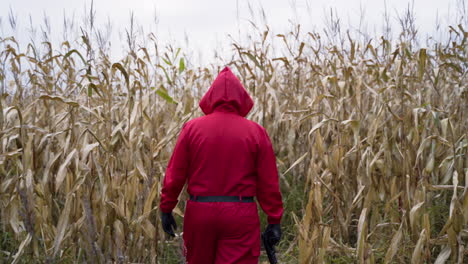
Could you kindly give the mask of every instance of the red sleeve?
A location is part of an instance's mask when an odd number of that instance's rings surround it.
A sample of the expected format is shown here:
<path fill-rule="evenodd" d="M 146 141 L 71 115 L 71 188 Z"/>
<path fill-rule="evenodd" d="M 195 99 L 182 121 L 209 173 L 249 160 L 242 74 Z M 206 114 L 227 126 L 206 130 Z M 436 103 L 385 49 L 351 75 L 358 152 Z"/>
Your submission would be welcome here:
<path fill-rule="evenodd" d="M 265 129 L 262 129 L 262 134 L 260 139 L 259 150 L 257 158 L 257 199 L 262 209 L 267 215 L 269 224 L 280 224 L 283 212 L 282 196 L 279 187 L 279 179 L 277 169 L 275 156 L 271 141 Z"/>
<path fill-rule="evenodd" d="M 178 201 L 178 197 L 185 183 L 187 178 L 187 174 L 189 163 L 189 154 L 187 140 L 188 142 L 187 129 L 185 123 L 182 129 L 167 167 L 163 183 L 163 187 L 161 193 L 160 206 L 160 210 L 167 213 L 172 211 L 176 205 Z"/>

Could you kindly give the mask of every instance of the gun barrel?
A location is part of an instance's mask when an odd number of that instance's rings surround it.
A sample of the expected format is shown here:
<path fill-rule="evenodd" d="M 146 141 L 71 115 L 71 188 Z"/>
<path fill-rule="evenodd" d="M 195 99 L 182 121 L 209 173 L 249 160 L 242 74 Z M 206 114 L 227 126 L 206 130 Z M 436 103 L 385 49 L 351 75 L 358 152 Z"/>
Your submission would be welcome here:
<path fill-rule="evenodd" d="M 275 252 L 274 246 L 269 243 L 266 239 L 265 235 L 263 233 L 261 236 L 263 244 L 267 254 L 270 264 L 276 264 L 278 263 Z"/>

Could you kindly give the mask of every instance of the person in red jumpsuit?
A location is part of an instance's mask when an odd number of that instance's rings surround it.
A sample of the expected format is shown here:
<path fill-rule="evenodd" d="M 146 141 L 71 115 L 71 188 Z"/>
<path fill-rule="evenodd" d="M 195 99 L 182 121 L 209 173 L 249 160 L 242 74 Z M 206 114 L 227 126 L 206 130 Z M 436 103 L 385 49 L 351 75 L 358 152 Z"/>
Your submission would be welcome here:
<path fill-rule="evenodd" d="M 260 252 L 260 225 L 257 205 L 254 201 L 254 196 L 262 209 L 266 214 L 269 225 L 264 233 L 273 244 L 277 244 L 281 236 L 280 222 L 283 212 L 282 196 L 280 192 L 276 160 L 271 141 L 265 128 L 245 117 L 253 107 L 253 101 L 239 80 L 227 66 L 219 74 L 199 104 L 205 115 L 186 122 L 183 126 L 168 164 L 161 192 L 160 207 L 163 230 L 173 236 L 176 225 L 172 212 L 178 201 L 178 197 L 185 183 L 190 197 L 186 205 L 183 226 L 184 254 L 188 264 L 251 264 L 258 263 Z"/>

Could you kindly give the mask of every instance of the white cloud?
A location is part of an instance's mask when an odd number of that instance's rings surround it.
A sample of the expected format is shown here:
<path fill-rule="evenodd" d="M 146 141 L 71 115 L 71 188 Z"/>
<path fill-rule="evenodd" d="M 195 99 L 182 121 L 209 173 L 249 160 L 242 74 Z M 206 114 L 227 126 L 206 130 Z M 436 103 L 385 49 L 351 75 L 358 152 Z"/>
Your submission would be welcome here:
<path fill-rule="evenodd" d="M 151 31 L 156 32 L 158 37 L 163 40 L 175 39 L 179 44 L 184 42 L 185 31 L 189 35 L 192 48 L 201 50 L 205 53 L 211 53 L 214 47 L 225 44 L 225 35 L 230 34 L 237 37 L 239 31 L 243 32 L 248 29 L 248 19 L 252 19 L 246 3 L 252 3 L 257 23 L 260 19 L 258 6 L 262 5 L 267 15 L 268 25 L 276 31 L 282 31 L 290 29 L 290 19 L 298 19 L 305 31 L 316 29 L 321 30 L 324 26 L 324 12 L 329 12 L 329 8 L 334 8 L 345 27 L 350 23 L 356 27 L 359 23 L 361 9 L 365 10 L 364 17 L 371 35 L 375 29 L 380 32 L 384 8 L 384 0 L 295 0 L 260 0 L 254 1 L 240 0 L 236 1 L 204 0 L 191 1 L 187 0 L 155 1 L 147 0 L 95 0 L 94 4 L 97 15 L 97 27 L 102 27 L 108 19 L 112 22 L 115 31 L 128 27 L 129 15 L 132 10 L 138 23 L 144 28 L 145 32 Z M 27 31 L 23 29 L 28 25 L 28 15 L 30 14 L 34 22 L 41 25 L 44 12 L 50 17 L 53 32 L 61 32 L 64 11 L 69 17 L 74 13 L 77 18 L 83 16 L 85 5 L 90 6 L 91 0 L 0 0 L 0 15 L 4 34 L 12 34 L 7 24 L 9 7 L 19 16 L 19 28 L 15 34 L 20 38 L 26 39 Z M 455 19 L 454 11 L 449 15 L 449 3 L 454 8 L 457 0 L 414 0 L 414 9 L 416 16 L 416 21 L 422 36 L 432 33 L 435 27 L 436 12 L 443 21 L 450 18 Z M 398 31 L 397 22 L 397 13 L 402 14 L 408 4 L 408 0 L 387 0 L 387 7 L 394 25 L 393 31 Z M 159 23 L 156 28 L 154 21 L 155 9 Z M 117 34 L 114 32 L 113 43 L 118 43 Z M 122 47 L 114 47 L 118 51 Z M 296 13 L 292 7 L 296 6 Z"/>

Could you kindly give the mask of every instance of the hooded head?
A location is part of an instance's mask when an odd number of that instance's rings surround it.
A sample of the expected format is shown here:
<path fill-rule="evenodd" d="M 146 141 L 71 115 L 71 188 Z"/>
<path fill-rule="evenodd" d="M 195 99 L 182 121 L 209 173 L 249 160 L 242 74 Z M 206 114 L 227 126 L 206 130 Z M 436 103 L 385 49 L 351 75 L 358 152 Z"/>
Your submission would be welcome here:
<path fill-rule="evenodd" d="M 225 67 L 219 74 L 209 89 L 200 101 L 199 105 L 203 112 L 207 115 L 215 111 L 215 109 L 225 109 L 236 112 L 240 115 L 244 117 L 247 115 L 253 106 L 253 101 L 237 77 L 232 72 L 229 67 Z"/>

